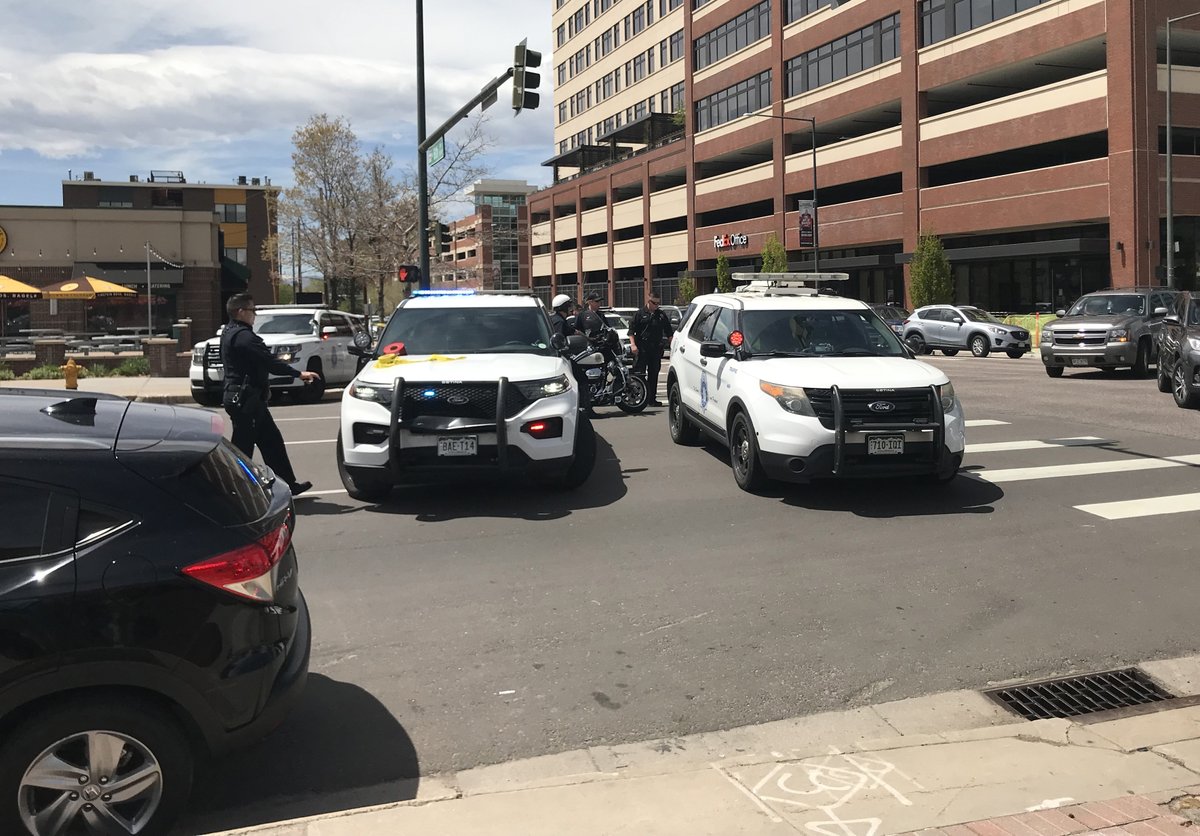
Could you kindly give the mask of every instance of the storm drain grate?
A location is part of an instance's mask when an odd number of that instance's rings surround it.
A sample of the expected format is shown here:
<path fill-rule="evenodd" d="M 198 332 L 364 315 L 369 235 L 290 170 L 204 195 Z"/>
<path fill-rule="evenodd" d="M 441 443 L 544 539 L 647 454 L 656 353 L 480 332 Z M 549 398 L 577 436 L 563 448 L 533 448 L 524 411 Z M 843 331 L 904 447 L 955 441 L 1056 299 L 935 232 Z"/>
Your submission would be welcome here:
<path fill-rule="evenodd" d="M 1074 717 L 1093 713 L 1149 704 L 1174 698 L 1138 669 L 1128 669 L 1056 679 L 1023 685 L 996 689 L 984 692 L 989 697 L 1028 720 Z"/>

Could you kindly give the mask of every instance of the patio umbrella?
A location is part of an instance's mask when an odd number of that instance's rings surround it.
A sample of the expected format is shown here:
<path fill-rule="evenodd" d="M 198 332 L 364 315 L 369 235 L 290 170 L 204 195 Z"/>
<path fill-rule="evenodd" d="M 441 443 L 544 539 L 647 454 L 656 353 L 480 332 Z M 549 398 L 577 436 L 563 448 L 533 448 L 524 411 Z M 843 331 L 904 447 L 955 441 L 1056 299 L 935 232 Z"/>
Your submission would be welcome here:
<path fill-rule="evenodd" d="M 98 278 L 84 276 L 54 284 L 42 289 L 41 297 L 47 299 L 60 299 L 93 300 L 99 298 L 136 295 L 137 291 Z"/>
<path fill-rule="evenodd" d="M 7 301 L 12 300 L 29 300 L 42 298 L 42 293 L 40 289 L 23 283 L 4 275 L 0 275 L 0 336 L 4 336 L 7 319 Z"/>

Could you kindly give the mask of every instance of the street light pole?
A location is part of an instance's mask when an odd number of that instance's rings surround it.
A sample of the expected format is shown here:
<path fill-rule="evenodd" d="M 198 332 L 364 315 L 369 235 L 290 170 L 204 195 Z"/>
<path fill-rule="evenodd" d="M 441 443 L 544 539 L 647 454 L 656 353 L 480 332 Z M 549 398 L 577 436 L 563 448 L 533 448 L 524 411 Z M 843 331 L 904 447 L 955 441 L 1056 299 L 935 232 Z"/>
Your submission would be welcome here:
<path fill-rule="evenodd" d="M 153 337 L 152 312 L 152 289 L 151 278 L 150 255 L 150 243 L 147 239 L 145 243 L 146 255 L 147 304 L 148 327 L 147 338 Z"/>
<path fill-rule="evenodd" d="M 1168 287 L 1174 289 L 1176 285 L 1175 278 L 1175 252 L 1173 206 L 1173 147 L 1172 124 L 1172 80 L 1173 74 L 1171 48 L 1171 28 L 1173 23 L 1199 16 L 1200 12 L 1195 12 L 1167 19 L 1166 40 L 1167 87 L 1166 104 L 1166 237 L 1167 241 L 1166 270 Z"/>
<path fill-rule="evenodd" d="M 758 113 L 752 115 L 789 121 L 799 121 L 806 122 L 810 125 L 811 141 L 813 212 L 813 246 L 814 272 L 820 272 L 819 251 L 819 208 L 817 178 L 817 138 L 815 117 L 803 117 Z"/>
<path fill-rule="evenodd" d="M 424 147 L 426 136 L 424 43 L 423 32 L 423 0 L 416 0 L 417 123 L 418 143 L 418 236 L 420 275 L 420 289 L 430 289 L 429 268 L 429 250 L 428 229 L 429 225 L 427 151 Z"/>

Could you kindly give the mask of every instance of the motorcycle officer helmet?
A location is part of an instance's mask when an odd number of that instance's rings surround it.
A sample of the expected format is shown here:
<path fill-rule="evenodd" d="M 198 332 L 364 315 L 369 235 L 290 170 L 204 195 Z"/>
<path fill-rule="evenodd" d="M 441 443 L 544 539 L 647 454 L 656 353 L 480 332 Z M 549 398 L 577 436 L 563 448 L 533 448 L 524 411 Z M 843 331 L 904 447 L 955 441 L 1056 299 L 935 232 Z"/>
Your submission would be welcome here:
<path fill-rule="evenodd" d="M 553 298 L 551 305 L 553 310 L 558 311 L 565 307 L 571 305 L 572 301 L 569 295 L 560 293 Z"/>

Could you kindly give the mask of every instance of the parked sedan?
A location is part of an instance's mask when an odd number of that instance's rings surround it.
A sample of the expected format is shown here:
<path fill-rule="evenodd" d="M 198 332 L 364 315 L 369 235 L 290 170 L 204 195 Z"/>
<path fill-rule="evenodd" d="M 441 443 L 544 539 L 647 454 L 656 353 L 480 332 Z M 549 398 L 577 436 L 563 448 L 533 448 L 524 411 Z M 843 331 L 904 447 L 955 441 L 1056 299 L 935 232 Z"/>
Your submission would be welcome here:
<path fill-rule="evenodd" d="M 1179 293 L 1174 302 L 1174 307 L 1162 320 L 1162 325 L 1156 336 L 1157 342 L 1157 377 L 1159 391 L 1171 392 L 1177 405 L 1182 408 L 1195 408 L 1200 405 L 1200 379 L 1196 378 L 1200 370 L 1200 293 Z"/>
<path fill-rule="evenodd" d="M 165 834 L 188 799 L 195 765 L 202 757 L 251 742 L 278 724 L 305 685 L 310 651 L 309 615 L 300 589 L 292 533 L 295 519 L 289 489 L 222 439 L 223 419 L 206 411 L 135 403 L 105 395 L 0 388 L 0 507 L 5 510 L 0 555 L 0 709 L 0 834 Z"/>
<path fill-rule="evenodd" d="M 993 350 L 1003 350 L 1010 358 L 1017 359 L 1031 350 L 1030 335 L 1028 331 L 1018 326 L 1006 324 L 990 313 L 974 306 L 931 305 L 917 309 L 903 324 L 903 339 L 916 354 L 927 354 L 936 348 L 948 356 L 955 356 L 960 350 L 969 349 L 975 357 L 985 357 Z"/>

